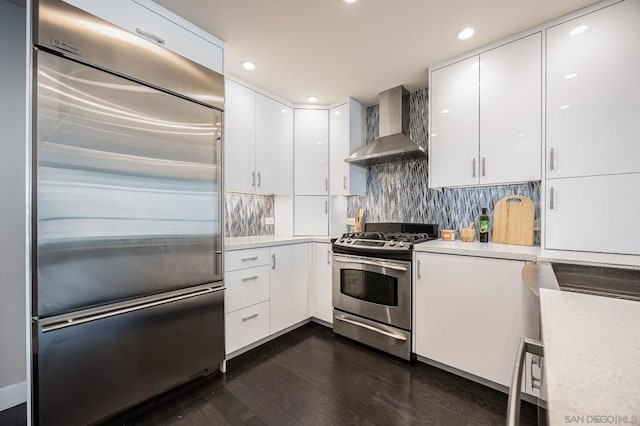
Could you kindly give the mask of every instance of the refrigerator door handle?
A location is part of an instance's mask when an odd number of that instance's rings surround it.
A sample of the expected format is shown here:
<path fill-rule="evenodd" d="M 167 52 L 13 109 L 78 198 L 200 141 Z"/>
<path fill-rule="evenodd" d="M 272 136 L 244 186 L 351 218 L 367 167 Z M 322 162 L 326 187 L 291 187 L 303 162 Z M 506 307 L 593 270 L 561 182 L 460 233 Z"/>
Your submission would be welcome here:
<path fill-rule="evenodd" d="M 62 320 L 55 321 L 47 324 L 43 324 L 41 332 L 45 333 L 94 321 L 102 319 L 116 316 L 178 301 L 211 293 L 222 291 L 227 288 L 223 286 L 217 287 L 211 287 L 167 298 L 140 303 L 133 303 L 111 310 L 107 310 L 93 314 L 85 315 L 81 315 Z"/>

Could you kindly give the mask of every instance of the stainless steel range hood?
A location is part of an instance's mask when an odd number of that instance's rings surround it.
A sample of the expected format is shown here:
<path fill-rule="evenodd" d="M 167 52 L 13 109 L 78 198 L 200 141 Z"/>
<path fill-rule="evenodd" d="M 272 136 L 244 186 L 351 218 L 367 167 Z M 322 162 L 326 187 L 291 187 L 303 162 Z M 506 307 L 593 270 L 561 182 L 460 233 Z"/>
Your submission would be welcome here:
<path fill-rule="evenodd" d="M 414 142 L 408 137 L 409 119 L 409 92 L 402 86 L 398 86 L 380 93 L 379 118 L 379 138 L 372 143 L 359 148 L 347 158 L 345 162 L 366 166 L 411 159 L 418 159 L 426 157 L 425 149 Z"/>

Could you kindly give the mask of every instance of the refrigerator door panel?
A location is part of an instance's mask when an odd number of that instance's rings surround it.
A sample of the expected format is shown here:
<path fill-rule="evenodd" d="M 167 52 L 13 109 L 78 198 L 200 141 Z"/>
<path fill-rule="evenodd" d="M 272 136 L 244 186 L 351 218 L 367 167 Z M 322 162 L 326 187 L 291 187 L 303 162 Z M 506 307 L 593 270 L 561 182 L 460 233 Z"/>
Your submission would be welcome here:
<path fill-rule="evenodd" d="M 189 292 L 176 292 L 164 298 L 148 298 L 138 303 L 122 304 L 80 315 L 75 314 L 38 321 L 34 326 L 38 337 L 35 354 L 38 403 L 38 424 L 49 425 L 89 424 L 109 417 L 206 371 L 213 371 L 224 358 L 224 287 L 201 286 Z"/>
<path fill-rule="evenodd" d="M 37 297 L 33 307 L 35 316 L 46 317 L 89 307 L 221 280 L 223 276 L 222 257 L 221 112 L 105 71 L 39 50 L 36 54 L 36 163 L 36 236 Z"/>

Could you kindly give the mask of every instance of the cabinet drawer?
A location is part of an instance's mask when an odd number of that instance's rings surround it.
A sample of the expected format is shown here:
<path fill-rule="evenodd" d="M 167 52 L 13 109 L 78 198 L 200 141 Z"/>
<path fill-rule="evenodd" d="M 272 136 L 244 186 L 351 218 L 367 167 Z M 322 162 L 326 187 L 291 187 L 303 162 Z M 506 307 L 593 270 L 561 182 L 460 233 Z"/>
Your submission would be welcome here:
<path fill-rule="evenodd" d="M 259 266 L 268 265 L 269 263 L 269 248 L 259 248 L 257 249 L 242 250 L 226 252 L 225 269 L 226 272 Z"/>
<path fill-rule="evenodd" d="M 270 309 L 269 302 L 264 302 L 257 305 L 226 314 L 225 319 L 226 343 L 226 353 L 230 354 L 248 345 L 266 337 L 270 334 Z"/>
<path fill-rule="evenodd" d="M 269 300 L 269 266 L 266 265 L 258 267 L 233 271 L 228 273 L 225 278 L 226 287 L 227 287 L 225 303 L 225 312 L 229 313 L 239 309 L 254 305 Z"/>

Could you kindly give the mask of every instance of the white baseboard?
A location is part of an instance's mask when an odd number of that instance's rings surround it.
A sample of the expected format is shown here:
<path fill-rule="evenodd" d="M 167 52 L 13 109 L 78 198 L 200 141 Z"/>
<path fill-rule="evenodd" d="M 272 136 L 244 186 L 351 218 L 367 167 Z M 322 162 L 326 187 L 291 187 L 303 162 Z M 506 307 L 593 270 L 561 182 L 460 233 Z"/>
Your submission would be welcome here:
<path fill-rule="evenodd" d="M 2 411 L 15 406 L 27 402 L 27 384 L 25 380 L 25 382 L 17 383 L 6 387 L 0 388 L 0 411 Z"/>

